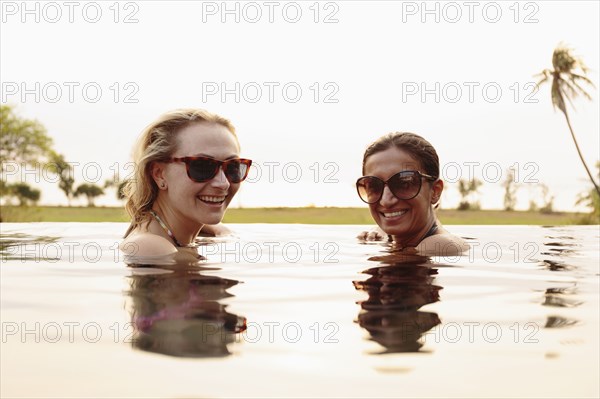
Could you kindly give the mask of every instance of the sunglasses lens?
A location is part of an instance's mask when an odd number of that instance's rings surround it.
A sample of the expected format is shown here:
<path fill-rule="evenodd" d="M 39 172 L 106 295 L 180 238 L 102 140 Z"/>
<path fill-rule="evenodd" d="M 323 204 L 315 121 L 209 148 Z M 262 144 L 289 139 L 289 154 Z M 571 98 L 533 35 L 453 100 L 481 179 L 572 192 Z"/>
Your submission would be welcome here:
<path fill-rule="evenodd" d="M 244 159 L 232 159 L 224 162 L 208 158 L 189 158 L 185 160 L 188 166 L 188 175 L 194 182 L 205 182 L 214 178 L 217 174 L 220 168 L 222 167 L 226 178 L 232 183 L 238 183 L 244 180 L 248 173 L 252 161 Z"/>
<path fill-rule="evenodd" d="M 247 175 L 248 171 L 249 164 L 247 162 L 240 160 L 231 160 L 225 163 L 225 173 L 229 181 L 233 183 L 238 183 L 245 179 Z"/>
<path fill-rule="evenodd" d="M 388 185 L 390 189 L 395 196 L 400 199 L 411 199 L 415 197 L 419 192 L 421 187 L 421 178 L 417 173 L 413 172 L 402 172 L 396 175 L 395 175 L 388 181 Z"/>
<path fill-rule="evenodd" d="M 197 159 L 190 162 L 189 167 L 189 177 L 193 180 L 197 182 L 203 182 L 212 179 L 216 174 L 220 163 L 210 159 Z"/>
<path fill-rule="evenodd" d="M 358 192 L 361 200 L 369 204 L 377 202 L 380 198 L 383 191 L 384 186 L 384 182 L 378 178 L 370 177 L 365 177 L 360 179 L 357 183 Z"/>

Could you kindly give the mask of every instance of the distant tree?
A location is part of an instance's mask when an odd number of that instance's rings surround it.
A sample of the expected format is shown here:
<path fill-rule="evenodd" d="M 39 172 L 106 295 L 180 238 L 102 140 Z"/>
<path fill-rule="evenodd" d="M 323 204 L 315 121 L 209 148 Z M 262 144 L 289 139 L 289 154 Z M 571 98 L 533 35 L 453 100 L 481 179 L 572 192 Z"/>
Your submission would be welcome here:
<path fill-rule="evenodd" d="M 116 190 L 116 196 L 118 200 L 123 200 L 125 199 L 125 195 L 123 191 L 124 188 L 127 183 L 127 179 L 126 179 L 122 181 L 112 180 L 109 179 L 105 181 L 104 188 L 110 188 L 114 187 Z"/>
<path fill-rule="evenodd" d="M 564 115 L 578 154 L 591 182 L 594 186 L 596 191 L 600 196 L 600 188 L 594 179 L 588 167 L 582 154 L 571 124 L 566 107 L 565 98 L 573 106 L 572 100 L 580 94 L 591 101 L 591 96 L 578 83 L 584 83 L 589 85 L 595 87 L 592 81 L 584 75 L 589 71 L 582 59 L 573 55 L 571 49 L 563 44 L 559 44 L 553 53 L 552 62 L 553 69 L 544 69 L 541 73 L 535 76 L 541 76 L 541 80 L 537 84 L 538 88 L 543 83 L 551 81 L 551 95 L 554 108 L 558 108 Z"/>
<path fill-rule="evenodd" d="M 15 168 L 21 168 L 26 165 L 39 167 L 45 164 L 52 153 L 52 139 L 48 136 L 45 128 L 37 121 L 19 117 L 10 105 L 0 105 L 0 194 L 5 201 L 14 196 L 19 200 L 19 204 L 36 203 L 41 195 L 40 190 L 32 188 L 24 182 L 11 184 L 7 175 L 9 170 L 13 173 Z"/>
<path fill-rule="evenodd" d="M 99 196 L 105 194 L 102 188 L 98 186 L 91 184 L 80 184 L 74 193 L 74 197 L 78 197 L 83 194 L 87 198 L 89 207 L 93 207 L 95 206 L 94 202 L 95 198 Z"/>
<path fill-rule="evenodd" d="M 539 208 L 537 203 L 533 199 L 529 201 L 529 206 L 528 210 L 532 212 L 536 212 L 539 211 Z"/>
<path fill-rule="evenodd" d="M 124 180 L 120 182 L 117 188 L 117 199 L 121 200 L 125 200 L 126 199 L 125 192 L 125 188 L 128 182 L 127 180 Z"/>
<path fill-rule="evenodd" d="M 584 205 L 592 209 L 591 215 L 594 220 L 595 218 L 595 223 L 598 223 L 598 218 L 600 218 L 600 196 L 594 188 L 590 188 L 587 192 L 582 193 L 577 197 L 576 205 Z M 600 160 L 596 163 L 596 167 L 598 170 L 598 179 L 600 182 Z"/>
<path fill-rule="evenodd" d="M 507 211 L 514 211 L 516 204 L 516 193 L 518 186 L 515 182 L 514 175 L 514 171 L 509 168 L 507 172 L 507 176 L 506 180 L 501 184 L 505 188 L 504 201 L 504 209 Z"/>
<path fill-rule="evenodd" d="M 458 210 L 480 209 L 479 202 L 472 199 L 472 198 L 478 191 L 482 184 L 480 180 L 474 178 L 473 180 L 460 179 L 458 189 L 460 194 L 462 198 L 458 208 Z"/>
<path fill-rule="evenodd" d="M 18 117 L 14 112 L 11 106 L 5 105 L 0 105 L 0 172 L 4 172 L 7 161 L 14 162 L 21 164 L 37 165 L 44 162 L 51 154 L 52 139 L 47 134 L 46 130 L 39 122 Z"/>
<path fill-rule="evenodd" d="M 2 179 L 0 179 L 0 197 L 4 197 L 10 194 L 10 186 Z"/>
<path fill-rule="evenodd" d="M 25 183 L 17 183 L 8 185 L 8 190 L 11 195 L 17 198 L 19 202 L 19 206 L 34 205 L 38 202 L 41 196 L 40 190 L 32 188 L 32 187 Z"/>
<path fill-rule="evenodd" d="M 50 161 L 47 166 L 50 171 L 56 174 L 59 178 L 58 184 L 60 189 L 64 192 L 67 198 L 69 207 L 71 205 L 71 201 L 74 195 L 74 183 L 73 168 L 69 163 L 65 161 L 64 156 L 53 152 L 50 158 Z"/>
<path fill-rule="evenodd" d="M 542 213 L 547 213 L 545 214 L 551 213 L 553 212 L 553 208 L 554 196 L 550 195 L 549 187 L 545 184 L 541 183 L 540 185 L 542 193 L 542 198 L 543 204 L 539 207 L 539 211 Z"/>

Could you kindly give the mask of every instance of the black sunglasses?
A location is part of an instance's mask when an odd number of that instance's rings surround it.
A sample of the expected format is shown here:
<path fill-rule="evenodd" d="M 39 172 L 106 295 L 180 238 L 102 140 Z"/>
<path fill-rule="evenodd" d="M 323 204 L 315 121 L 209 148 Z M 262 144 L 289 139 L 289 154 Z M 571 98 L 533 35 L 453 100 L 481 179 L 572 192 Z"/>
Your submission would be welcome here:
<path fill-rule="evenodd" d="M 205 182 L 210 180 L 215 177 L 218 172 L 219 168 L 222 168 L 223 172 L 230 183 L 239 183 L 246 179 L 253 160 L 236 158 L 223 161 L 217 160 L 212 158 L 204 157 L 174 157 L 167 162 L 181 162 L 185 163 L 188 177 L 195 182 Z"/>
<path fill-rule="evenodd" d="M 382 197 L 386 184 L 394 196 L 402 200 L 409 200 L 416 197 L 420 192 L 422 184 L 422 178 L 432 181 L 438 180 L 434 177 L 417 171 L 408 170 L 399 172 L 391 177 L 386 181 L 374 176 L 365 176 L 358 179 L 356 183 L 358 194 L 361 200 L 368 204 L 372 204 L 378 202 Z"/>

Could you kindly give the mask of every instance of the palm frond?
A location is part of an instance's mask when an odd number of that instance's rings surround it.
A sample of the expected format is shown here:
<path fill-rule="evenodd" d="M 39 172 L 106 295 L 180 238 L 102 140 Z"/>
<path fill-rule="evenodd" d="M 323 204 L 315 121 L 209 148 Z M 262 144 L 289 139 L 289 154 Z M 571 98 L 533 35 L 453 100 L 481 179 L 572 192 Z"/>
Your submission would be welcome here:
<path fill-rule="evenodd" d="M 591 80 L 585 76 L 580 75 L 573 73 L 571 73 L 568 77 L 573 86 L 577 89 L 578 93 L 582 95 L 586 98 L 591 101 L 592 99 L 591 95 L 582 87 L 580 85 L 577 81 L 582 81 L 587 84 L 595 88 L 595 86 Z"/>
<path fill-rule="evenodd" d="M 588 78 L 585 76 L 574 73 L 571 73 L 569 77 L 572 80 L 582 80 L 594 88 L 596 88 L 596 87 L 593 82 Z"/>
<path fill-rule="evenodd" d="M 560 86 L 560 82 L 559 79 L 554 79 L 552 82 L 551 94 L 553 106 L 557 108 L 563 112 L 566 112 L 566 109 L 562 93 Z"/>
<path fill-rule="evenodd" d="M 561 82 L 561 88 L 565 95 L 568 97 L 576 98 L 580 93 L 577 89 L 573 84 L 573 83 L 567 80 L 562 79 Z"/>
<path fill-rule="evenodd" d="M 574 86 L 578 93 L 586 98 L 591 101 L 592 99 L 591 95 L 582 88 L 575 80 L 571 80 L 571 84 Z"/>
<path fill-rule="evenodd" d="M 573 49 L 561 42 L 554 51 L 552 57 L 552 63 L 553 69 L 546 69 L 535 75 L 539 80 L 535 85 L 539 89 L 542 84 L 551 81 L 551 97 L 554 108 L 566 112 L 566 101 L 574 108 L 572 100 L 576 98 L 580 95 L 591 101 L 592 97 L 582 85 L 585 84 L 595 88 L 594 83 L 585 75 L 588 69 L 582 59 L 573 54 Z"/>
<path fill-rule="evenodd" d="M 551 78 L 552 74 L 552 72 L 548 69 L 544 69 L 542 72 L 535 75 L 533 76 L 536 77 L 541 77 L 541 78 L 536 84 L 536 88 L 539 89 L 542 84 L 546 82 Z"/>

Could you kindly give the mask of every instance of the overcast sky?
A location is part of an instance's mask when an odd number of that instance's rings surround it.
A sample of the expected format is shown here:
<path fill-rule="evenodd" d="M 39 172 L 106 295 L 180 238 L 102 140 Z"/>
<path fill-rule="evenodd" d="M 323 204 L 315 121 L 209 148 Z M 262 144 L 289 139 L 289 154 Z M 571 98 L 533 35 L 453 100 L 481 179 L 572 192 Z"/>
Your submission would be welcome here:
<path fill-rule="evenodd" d="M 562 115 L 552 110 L 549 85 L 534 91 L 535 74 L 551 66 L 552 51 L 561 40 L 574 48 L 590 67 L 589 78 L 599 84 L 599 5 L 597 1 L 408 2 L 404 1 L 266 2 L 135 1 L 129 2 L 3 2 L 0 42 L 1 103 L 15 105 L 17 114 L 42 121 L 55 141 L 55 148 L 75 165 L 77 185 L 129 174 L 132 144 L 143 128 L 163 112 L 180 107 L 202 107 L 230 118 L 237 127 L 244 157 L 254 159 L 256 167 L 231 206 L 362 206 L 353 184 L 361 174 L 362 153 L 369 142 L 390 131 L 412 131 L 425 137 L 438 149 L 447 186 L 441 207 L 455 207 L 458 201 L 457 179 L 475 177 L 484 182 L 479 198 L 484 208 L 502 208 L 504 182 L 509 166 L 517 171 L 519 208 L 526 209 L 531 198 L 541 199 L 540 182 L 548 185 L 557 209 L 572 210 L 578 193 L 590 187 Z M 600 158 L 598 89 L 589 88 L 593 101 L 578 98 L 570 117 L 590 167 Z M 29 175 L 18 178 L 43 189 L 42 204 L 67 203 L 59 190 Z M 117 204 L 112 191 L 97 204 Z"/>

